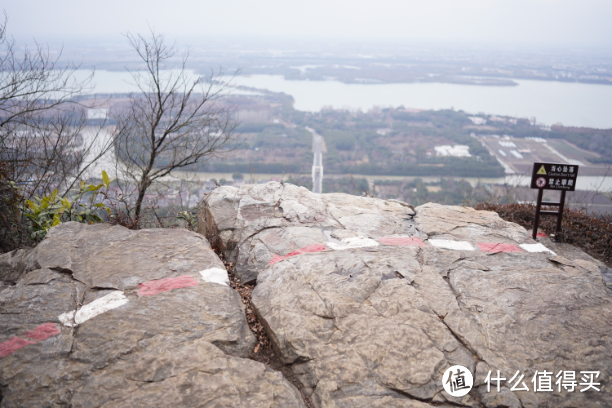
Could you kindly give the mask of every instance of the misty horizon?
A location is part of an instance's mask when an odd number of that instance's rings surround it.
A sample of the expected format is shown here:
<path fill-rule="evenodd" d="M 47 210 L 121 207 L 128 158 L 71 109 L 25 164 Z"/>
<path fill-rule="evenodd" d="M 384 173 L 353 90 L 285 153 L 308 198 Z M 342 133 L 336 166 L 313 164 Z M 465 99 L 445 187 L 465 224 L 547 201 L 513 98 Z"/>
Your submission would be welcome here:
<path fill-rule="evenodd" d="M 475 48 L 539 50 L 582 49 L 612 51 L 612 27 L 609 22 L 612 11 L 612 3 L 600 0 L 576 1 L 537 1 L 491 2 L 483 0 L 468 0 L 460 2 L 445 0 L 425 4 L 385 0 L 373 4 L 363 1 L 342 1 L 282 2 L 278 0 L 266 0 L 255 4 L 242 0 L 227 2 L 196 2 L 184 0 L 171 3 L 137 0 L 126 3 L 112 0 L 101 3 L 84 3 L 71 0 L 48 2 L 35 0 L 24 3 L 12 3 L 3 7 L 8 16 L 8 31 L 20 42 L 29 42 L 32 38 L 52 44 L 70 44 L 94 41 L 122 44 L 126 32 L 145 34 L 151 28 L 181 43 L 199 45 L 233 42 L 243 46 L 254 42 L 268 46 L 280 46 L 319 43 L 328 44 L 403 45 L 443 48 Z"/>

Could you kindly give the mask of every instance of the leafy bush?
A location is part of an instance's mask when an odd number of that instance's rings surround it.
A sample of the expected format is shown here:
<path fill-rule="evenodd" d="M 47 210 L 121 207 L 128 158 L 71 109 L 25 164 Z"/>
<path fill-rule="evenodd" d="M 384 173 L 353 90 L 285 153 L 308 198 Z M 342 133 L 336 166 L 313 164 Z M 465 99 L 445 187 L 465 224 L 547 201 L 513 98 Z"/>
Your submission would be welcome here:
<path fill-rule="evenodd" d="M 176 218 L 183 222 L 185 228 L 191 231 L 197 231 L 197 208 L 193 208 L 195 209 L 182 211 L 177 214 Z"/>
<path fill-rule="evenodd" d="M 102 183 L 97 185 L 92 184 L 86 185 L 84 181 L 81 182 L 77 194 L 71 198 L 59 197 L 56 189 L 51 195 L 40 197 L 34 196 L 32 200 L 26 200 L 23 213 L 29 220 L 28 227 L 32 241 L 39 242 L 45 237 L 51 227 L 67 221 L 75 221 L 90 224 L 104 222 L 99 212 L 104 211 L 110 216 L 112 211 L 105 204 L 95 201 L 104 186 L 108 189 L 111 181 L 104 170 L 102 173 Z M 87 203 L 82 203 L 81 201 L 86 193 L 91 193 Z"/>

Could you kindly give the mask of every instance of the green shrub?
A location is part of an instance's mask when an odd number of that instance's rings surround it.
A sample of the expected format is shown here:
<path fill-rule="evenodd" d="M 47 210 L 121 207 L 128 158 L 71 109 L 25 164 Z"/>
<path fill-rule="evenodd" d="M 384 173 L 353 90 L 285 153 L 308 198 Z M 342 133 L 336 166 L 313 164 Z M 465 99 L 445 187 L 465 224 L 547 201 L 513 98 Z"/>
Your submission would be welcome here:
<path fill-rule="evenodd" d="M 176 218 L 182 222 L 185 228 L 191 231 L 197 231 L 197 217 L 194 213 L 195 211 L 197 215 L 197 208 L 190 210 L 182 211 L 177 214 Z"/>
<path fill-rule="evenodd" d="M 104 186 L 107 190 L 111 182 L 106 172 L 102 171 L 102 183 L 97 185 L 92 184 L 86 185 L 84 181 L 81 182 L 77 194 L 71 198 L 59 197 L 56 189 L 51 195 L 40 197 L 35 196 L 32 200 L 26 200 L 23 210 L 23 215 L 27 217 L 29 222 L 28 227 L 30 234 L 30 238 L 35 242 L 40 242 L 46 235 L 50 228 L 63 222 L 74 221 L 90 224 L 104 222 L 100 214 L 104 210 L 110 217 L 111 211 L 105 204 L 95 201 Z M 85 204 L 81 202 L 85 194 L 91 193 Z"/>

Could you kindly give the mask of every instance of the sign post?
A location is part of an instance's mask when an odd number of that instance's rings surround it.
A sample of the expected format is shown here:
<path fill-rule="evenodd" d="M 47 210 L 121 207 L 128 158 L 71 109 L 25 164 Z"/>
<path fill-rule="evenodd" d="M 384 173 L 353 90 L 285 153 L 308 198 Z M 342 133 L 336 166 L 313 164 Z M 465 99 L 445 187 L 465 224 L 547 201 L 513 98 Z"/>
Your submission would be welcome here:
<path fill-rule="evenodd" d="M 561 226 L 565 200 L 566 191 L 575 191 L 575 187 L 578 173 L 579 165 L 551 163 L 534 163 L 531 181 L 531 189 L 538 188 L 538 194 L 534 224 L 532 238 L 536 239 L 540 215 L 555 215 L 557 219 L 555 234 L 556 237 L 561 231 Z M 543 190 L 556 190 L 561 191 L 560 202 L 545 202 L 544 205 L 558 207 L 559 211 L 541 211 L 543 194 Z"/>

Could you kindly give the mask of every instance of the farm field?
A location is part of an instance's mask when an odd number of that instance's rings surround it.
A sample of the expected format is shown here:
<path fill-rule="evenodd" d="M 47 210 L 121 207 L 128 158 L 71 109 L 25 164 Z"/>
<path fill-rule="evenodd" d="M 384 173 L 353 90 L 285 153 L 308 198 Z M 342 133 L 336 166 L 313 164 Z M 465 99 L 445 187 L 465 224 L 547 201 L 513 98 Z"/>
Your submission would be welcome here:
<path fill-rule="evenodd" d="M 566 163 L 580 166 L 580 176 L 601 176 L 606 174 L 610 166 L 609 164 L 590 164 L 589 159 L 601 157 L 595 153 L 584 151 L 561 139 L 544 139 L 536 137 L 530 138 L 521 138 L 509 136 L 484 135 L 477 138 L 504 167 L 507 174 L 531 174 L 533 162 L 541 162 Z"/>

